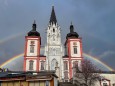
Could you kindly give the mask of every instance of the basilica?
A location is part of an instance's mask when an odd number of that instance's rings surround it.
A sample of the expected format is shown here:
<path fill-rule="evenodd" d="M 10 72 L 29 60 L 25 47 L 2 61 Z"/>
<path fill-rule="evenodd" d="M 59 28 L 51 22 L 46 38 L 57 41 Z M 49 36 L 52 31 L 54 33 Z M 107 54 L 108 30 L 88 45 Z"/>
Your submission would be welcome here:
<path fill-rule="evenodd" d="M 53 71 L 55 70 L 59 80 L 62 81 L 62 80 L 67 81 L 68 81 L 73 77 L 74 73 L 74 66 L 77 65 L 80 69 L 80 65 L 83 58 L 82 55 L 82 40 L 79 36 L 77 32 L 74 31 L 74 27 L 71 23 L 70 28 L 70 32 L 68 32 L 66 37 L 65 44 L 62 44 L 61 39 L 62 41 L 61 36 L 60 27 L 56 18 L 55 10 L 53 5 L 51 15 L 50 17 L 49 24 L 47 27 L 47 41 L 45 45 L 44 55 L 41 55 L 40 51 L 41 49 L 41 39 L 42 41 L 40 34 L 37 30 L 35 20 L 32 27 L 32 30 L 27 33 L 27 36 L 25 36 L 25 46 L 24 57 L 24 61 L 23 70 L 26 71 L 38 71 L 36 72 L 43 71 Z"/>
<path fill-rule="evenodd" d="M 23 71 L 18 71 L 12 70 L 14 71 L 5 70 L 0 68 L 0 86 L 89 86 L 85 84 L 84 83 L 82 79 L 77 80 L 79 79 L 75 78 L 80 76 L 74 76 L 79 72 L 76 72 L 76 67 L 80 70 L 82 70 L 81 64 L 83 63 L 82 48 L 82 40 L 78 33 L 74 31 L 74 27 L 72 23 L 71 23 L 69 28 L 70 30 L 65 37 L 66 39 L 64 44 L 62 44 L 61 33 L 60 27 L 56 18 L 55 10 L 53 5 L 50 18 L 49 23 L 47 27 L 46 38 L 47 39 L 45 44 L 44 47 L 44 56 L 41 52 L 42 49 L 41 44 L 41 36 L 39 32 L 39 28 L 37 28 L 36 22 L 33 23 L 32 28 L 27 34 L 25 37 L 24 53 L 23 66 Z M 92 73 L 97 73 L 101 76 L 99 76 L 97 81 L 91 86 L 115 86 L 115 71 L 104 71 L 98 72 L 96 71 Z M 83 73 L 81 72 L 80 72 L 78 73 Z"/>

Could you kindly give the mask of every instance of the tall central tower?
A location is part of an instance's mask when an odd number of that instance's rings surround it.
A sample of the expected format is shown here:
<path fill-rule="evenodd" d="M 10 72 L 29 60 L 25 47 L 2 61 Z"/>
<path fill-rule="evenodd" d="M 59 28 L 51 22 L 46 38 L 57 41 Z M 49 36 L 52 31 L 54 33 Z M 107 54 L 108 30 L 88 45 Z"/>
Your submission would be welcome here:
<path fill-rule="evenodd" d="M 63 78 L 63 61 L 62 57 L 64 54 L 62 45 L 61 40 L 60 26 L 58 25 L 54 9 L 54 7 L 53 5 L 51 15 L 49 23 L 47 30 L 47 42 L 45 48 L 46 63 L 46 70 L 56 70 L 56 74 L 58 75 L 60 80 Z"/>

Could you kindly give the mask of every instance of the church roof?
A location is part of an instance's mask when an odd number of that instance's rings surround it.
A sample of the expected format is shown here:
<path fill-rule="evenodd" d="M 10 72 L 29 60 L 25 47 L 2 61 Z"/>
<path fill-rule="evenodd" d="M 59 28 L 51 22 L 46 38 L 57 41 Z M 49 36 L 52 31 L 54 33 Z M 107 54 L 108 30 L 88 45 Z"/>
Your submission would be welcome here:
<path fill-rule="evenodd" d="M 49 23 L 53 23 L 56 24 L 57 23 L 56 14 L 55 16 L 54 6 L 52 6 L 52 10 Z"/>
<path fill-rule="evenodd" d="M 27 80 L 27 77 L 34 77 L 35 78 L 35 76 L 39 76 L 39 78 L 41 78 L 40 76 L 46 76 L 47 77 L 47 76 L 52 76 L 58 78 L 58 76 L 55 74 L 55 71 L 39 71 L 39 72 L 36 72 L 36 71 L 29 71 L 29 72 L 24 72 L 24 71 L 15 71 L 13 72 L 13 71 L 12 72 L 0 72 L 0 81 L 4 80 L 3 81 L 5 80 L 8 81 L 8 79 L 11 79 L 12 78 L 13 79 L 14 78 L 14 80 L 16 80 L 16 78 L 18 78 L 18 77 L 26 77 Z M 36 75 L 35 74 L 36 74 Z M 43 78 L 43 77 L 42 78 Z M 45 77 L 44 77 L 45 78 Z M 5 79 L 6 78 L 6 79 Z M 25 79 L 25 78 L 24 79 Z"/>
<path fill-rule="evenodd" d="M 77 32 L 74 32 L 74 27 L 71 23 L 70 28 L 70 33 L 67 34 L 66 39 L 69 37 L 74 38 L 78 38 L 79 36 Z"/>
<path fill-rule="evenodd" d="M 28 36 L 40 36 L 40 33 L 36 31 L 36 25 L 35 20 L 32 27 L 32 30 L 28 32 Z"/>

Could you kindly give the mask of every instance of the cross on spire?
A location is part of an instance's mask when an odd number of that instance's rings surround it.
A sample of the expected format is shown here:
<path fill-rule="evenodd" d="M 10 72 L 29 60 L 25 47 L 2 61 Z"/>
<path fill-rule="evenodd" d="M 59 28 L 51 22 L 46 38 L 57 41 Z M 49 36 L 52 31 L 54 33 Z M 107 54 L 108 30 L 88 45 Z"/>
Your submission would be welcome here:
<path fill-rule="evenodd" d="M 32 27 L 33 29 L 31 30 L 36 31 L 36 22 L 35 19 Z"/>
<path fill-rule="evenodd" d="M 70 33 L 74 32 L 74 27 L 71 21 L 70 29 Z"/>

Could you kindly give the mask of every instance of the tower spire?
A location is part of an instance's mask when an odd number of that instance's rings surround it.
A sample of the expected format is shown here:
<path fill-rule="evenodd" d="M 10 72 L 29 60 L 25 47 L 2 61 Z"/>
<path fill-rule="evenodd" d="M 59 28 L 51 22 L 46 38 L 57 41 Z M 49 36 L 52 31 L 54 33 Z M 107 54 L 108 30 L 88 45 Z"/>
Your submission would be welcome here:
<path fill-rule="evenodd" d="M 52 10 L 49 23 L 51 24 L 52 23 L 56 24 L 57 22 L 56 16 L 55 13 L 54 6 L 52 6 Z"/>
<path fill-rule="evenodd" d="M 77 32 L 74 32 L 74 27 L 71 21 L 70 29 L 70 33 L 67 34 L 66 39 L 69 37 L 76 38 L 80 37 L 79 36 Z"/>
<path fill-rule="evenodd" d="M 31 30 L 36 31 L 36 22 L 35 19 L 32 27 L 33 29 Z"/>
<path fill-rule="evenodd" d="M 70 33 L 74 32 L 74 27 L 71 21 L 70 29 Z"/>
<path fill-rule="evenodd" d="M 36 31 L 36 27 L 37 27 L 35 20 L 34 21 L 34 22 L 32 26 L 32 30 L 28 32 L 28 36 L 40 36 L 40 33 Z"/>

